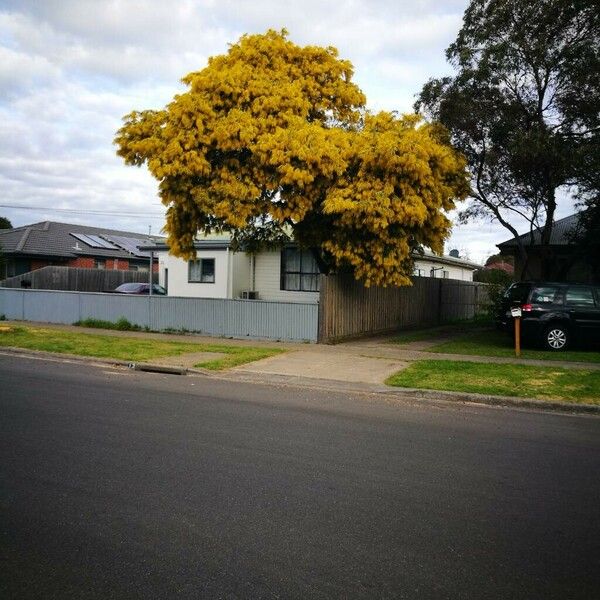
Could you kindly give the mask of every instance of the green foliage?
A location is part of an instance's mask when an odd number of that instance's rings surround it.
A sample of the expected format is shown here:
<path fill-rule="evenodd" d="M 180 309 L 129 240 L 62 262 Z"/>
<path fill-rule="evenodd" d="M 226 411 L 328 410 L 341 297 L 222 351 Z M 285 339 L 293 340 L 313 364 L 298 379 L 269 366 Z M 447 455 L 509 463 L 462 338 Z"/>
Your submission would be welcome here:
<path fill-rule="evenodd" d="M 491 283 L 488 288 L 488 302 L 486 306 L 486 311 L 489 317 L 493 319 L 502 309 L 502 305 L 503 297 L 510 283 Z"/>
<path fill-rule="evenodd" d="M 559 191 L 567 195 L 577 184 L 583 196 L 598 194 L 598 181 L 590 173 L 598 172 L 600 125 L 600 6 L 597 2 L 562 0 L 472 0 L 464 15 L 463 25 L 456 40 L 447 50 L 447 57 L 456 70 L 454 77 L 430 80 L 423 88 L 415 107 L 447 126 L 453 142 L 467 158 L 471 177 L 471 196 L 475 201 L 460 215 L 463 220 L 482 217 L 497 220 L 515 237 L 514 219 L 526 218 L 532 229 L 541 228 L 542 278 L 551 277 L 556 264 L 549 243 Z M 519 252 L 526 265 L 526 246 L 518 240 Z"/>
<path fill-rule="evenodd" d="M 115 329 L 122 331 L 138 331 L 142 328 L 138 325 L 130 323 L 125 317 L 122 317 L 117 320 L 116 324 Z"/>
<path fill-rule="evenodd" d="M 473 280 L 478 282 L 487 283 L 488 301 L 485 307 L 486 313 L 491 320 L 498 313 L 501 307 L 502 299 L 504 293 L 509 286 L 514 280 L 513 276 L 500 269 L 479 269 L 474 273 Z"/>
<path fill-rule="evenodd" d="M 474 281 L 479 282 L 504 286 L 504 289 L 513 282 L 513 277 L 501 269 L 488 268 L 486 269 L 479 269 L 474 273 L 473 278 Z"/>
<path fill-rule="evenodd" d="M 11 229 L 13 228 L 12 224 L 8 218 L 4 217 L 0 217 L 0 229 Z"/>
<path fill-rule="evenodd" d="M 142 329 L 139 325 L 133 324 L 124 317 L 120 317 L 117 322 L 114 322 L 91 318 L 86 319 L 75 322 L 73 325 L 77 326 L 93 328 L 107 329 L 125 331 L 139 331 Z"/>

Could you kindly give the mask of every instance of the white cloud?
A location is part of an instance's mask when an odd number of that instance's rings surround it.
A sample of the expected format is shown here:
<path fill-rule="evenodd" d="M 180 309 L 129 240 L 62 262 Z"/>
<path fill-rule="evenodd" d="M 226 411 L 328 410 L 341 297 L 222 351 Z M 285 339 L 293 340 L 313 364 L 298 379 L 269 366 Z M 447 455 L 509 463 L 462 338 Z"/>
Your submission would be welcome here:
<path fill-rule="evenodd" d="M 111 143 L 124 115 L 134 109 L 160 108 L 183 89 L 179 79 L 189 72 L 203 68 L 211 55 L 222 53 L 243 34 L 287 27 L 291 39 L 298 44 L 337 45 L 341 57 L 351 60 L 355 67 L 355 81 L 366 91 L 370 109 L 410 111 L 416 95 L 427 78 L 448 72 L 443 51 L 457 33 L 467 0 L 412 0 L 358 0 L 287 2 L 271 0 L 238 1 L 230 0 L 180 0 L 169 3 L 159 0 L 3 0 L 0 10 L 0 180 L 3 204 L 120 211 L 139 211 L 149 218 L 104 217 L 36 211 L 0 210 L 17 225 L 50 218 L 145 231 L 150 220 L 156 232 L 163 224 L 149 215 L 163 212 L 156 195 L 156 183 L 145 170 L 124 166 Z M 507 234 L 494 225 L 457 226 L 447 247 L 468 248 L 473 260 L 483 260 Z"/>

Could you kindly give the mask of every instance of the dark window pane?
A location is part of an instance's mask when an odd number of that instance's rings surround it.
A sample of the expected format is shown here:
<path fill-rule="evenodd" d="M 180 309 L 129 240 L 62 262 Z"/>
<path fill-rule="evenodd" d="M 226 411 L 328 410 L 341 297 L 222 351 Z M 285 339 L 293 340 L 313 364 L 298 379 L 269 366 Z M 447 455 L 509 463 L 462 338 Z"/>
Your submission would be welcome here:
<path fill-rule="evenodd" d="M 302 273 L 309 273 L 313 274 L 318 272 L 318 267 L 315 259 L 311 251 L 302 251 Z"/>
<path fill-rule="evenodd" d="M 189 261 L 189 269 L 188 278 L 190 282 L 196 282 L 200 281 L 201 271 L 200 261 Z"/>
<path fill-rule="evenodd" d="M 294 249 L 286 249 L 285 262 L 285 270 L 288 272 L 300 272 L 301 268 L 301 254 L 298 250 Z"/>
<path fill-rule="evenodd" d="M 201 269 L 202 273 L 201 277 L 201 281 L 205 283 L 214 283 L 215 279 L 215 259 L 201 259 Z"/>
<path fill-rule="evenodd" d="M 525 303 L 530 289 L 530 284 L 514 284 L 509 288 L 505 294 L 505 298 L 512 302 Z"/>
<path fill-rule="evenodd" d="M 593 307 L 595 306 L 594 300 L 591 288 L 568 288 L 566 295 L 566 301 L 568 304 L 586 307 L 586 306 Z"/>
<path fill-rule="evenodd" d="M 301 286 L 302 291 L 318 291 L 318 275 L 302 275 Z"/>
<path fill-rule="evenodd" d="M 295 291 L 300 291 L 300 274 L 285 274 L 284 279 L 284 290 Z"/>

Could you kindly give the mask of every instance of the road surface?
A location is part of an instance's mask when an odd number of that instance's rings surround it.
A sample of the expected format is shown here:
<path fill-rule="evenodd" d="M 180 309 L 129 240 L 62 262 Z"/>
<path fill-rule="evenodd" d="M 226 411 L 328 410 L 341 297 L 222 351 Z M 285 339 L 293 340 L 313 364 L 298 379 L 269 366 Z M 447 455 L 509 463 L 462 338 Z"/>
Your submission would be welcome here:
<path fill-rule="evenodd" d="M 392 402 L 376 397 L 227 382 L 200 377 L 178 377 L 0 355 L 1 530 L 0 594 L 2 598 L 272 598 L 591 599 L 600 595 L 600 419 L 484 407 Z"/>

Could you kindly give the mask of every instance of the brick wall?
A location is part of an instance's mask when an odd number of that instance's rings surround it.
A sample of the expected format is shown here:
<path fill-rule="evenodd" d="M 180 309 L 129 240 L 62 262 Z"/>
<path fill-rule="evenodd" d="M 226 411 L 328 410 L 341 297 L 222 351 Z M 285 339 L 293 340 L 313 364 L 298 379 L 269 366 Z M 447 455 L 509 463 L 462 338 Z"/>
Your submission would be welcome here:
<path fill-rule="evenodd" d="M 95 268 L 95 263 L 94 258 L 90 257 L 77 257 L 76 259 L 72 259 L 69 261 L 67 266 L 71 267 L 82 268 Z"/>
<path fill-rule="evenodd" d="M 33 271 L 42 268 L 46 266 L 50 266 L 51 262 L 47 260 L 34 260 L 32 259 L 30 263 L 30 271 Z"/>
<path fill-rule="evenodd" d="M 130 269 L 130 261 L 126 258 L 112 259 L 114 258 L 104 258 L 96 259 L 93 257 L 77 257 L 77 258 L 69 260 L 66 266 L 77 268 L 96 268 L 96 260 L 105 260 L 105 270 L 117 270 L 121 271 Z M 51 263 L 44 261 L 37 261 L 41 264 L 34 268 L 40 268 Z M 158 273 L 158 262 L 156 261 L 153 266 L 153 272 Z"/>
<path fill-rule="evenodd" d="M 67 266 L 79 268 L 96 268 L 96 260 L 103 260 L 105 263 L 105 270 L 129 270 L 129 260 L 120 258 L 120 259 L 105 258 L 96 259 L 92 257 L 79 257 L 69 261 Z"/>

